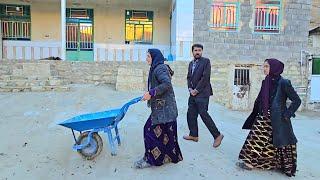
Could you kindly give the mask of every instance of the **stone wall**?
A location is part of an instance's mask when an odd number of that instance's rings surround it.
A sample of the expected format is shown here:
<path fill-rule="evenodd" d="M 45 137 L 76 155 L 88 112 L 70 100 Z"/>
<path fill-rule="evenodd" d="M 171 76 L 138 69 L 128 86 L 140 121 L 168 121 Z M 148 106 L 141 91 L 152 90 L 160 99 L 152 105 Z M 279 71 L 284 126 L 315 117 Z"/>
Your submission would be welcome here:
<path fill-rule="evenodd" d="M 16 61 L 0 61 L 0 92 L 19 92 L 24 91 L 22 92 L 31 91 L 48 91 L 52 90 L 63 91 L 69 90 L 69 87 L 67 86 L 68 82 L 65 78 L 51 72 L 51 64 L 44 62 L 29 62 L 25 63 Z"/>
<path fill-rule="evenodd" d="M 299 61 L 300 57 L 300 51 L 307 49 L 308 39 L 308 30 L 310 19 L 311 0 L 283 0 L 280 18 L 281 18 L 281 28 L 279 34 L 263 34 L 254 32 L 254 16 L 255 0 L 239 0 L 240 4 L 240 17 L 239 30 L 234 32 L 215 30 L 209 26 L 211 17 L 210 18 L 212 7 L 211 9 L 212 0 L 195 0 L 194 23 L 194 43 L 200 43 L 204 45 L 205 55 L 206 56 L 213 60 L 236 61 L 248 61 L 252 63 L 257 63 L 271 57 L 279 59 L 283 61 Z"/>
<path fill-rule="evenodd" d="M 146 91 L 149 66 L 142 62 L 79 62 L 57 61 L 0 61 L 0 91 L 22 91 L 35 91 L 58 90 L 68 90 L 68 84 L 73 83 L 86 83 L 98 85 L 109 84 L 114 85 L 116 90 L 123 91 Z M 250 84 L 249 88 L 242 92 L 248 98 L 239 100 L 246 102 L 241 110 L 247 110 L 252 108 L 255 99 L 260 89 L 261 82 L 264 77 L 261 66 L 262 62 L 258 63 L 253 63 L 241 61 L 221 61 L 216 60 L 211 62 L 211 81 L 214 94 L 212 100 L 229 108 L 236 109 L 234 102 L 237 92 L 234 91 L 234 76 L 235 68 L 243 66 L 250 70 Z M 285 63 L 285 68 L 284 77 L 290 78 L 300 95 L 304 100 L 304 108 L 307 101 L 306 90 L 300 87 L 305 87 L 308 82 L 305 77 L 306 67 L 302 66 L 301 70 L 298 62 Z M 175 72 L 172 81 L 173 85 L 177 87 L 183 87 L 187 88 L 186 75 L 187 77 L 188 61 L 167 62 Z M 309 108 L 317 108 L 317 105 L 310 105 Z"/>

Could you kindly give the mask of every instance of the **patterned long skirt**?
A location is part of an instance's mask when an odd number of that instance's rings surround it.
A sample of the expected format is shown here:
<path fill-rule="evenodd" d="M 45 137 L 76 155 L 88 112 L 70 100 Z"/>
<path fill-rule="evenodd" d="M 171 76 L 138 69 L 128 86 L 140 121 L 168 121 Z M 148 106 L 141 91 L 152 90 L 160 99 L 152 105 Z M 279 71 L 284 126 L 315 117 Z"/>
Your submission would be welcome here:
<path fill-rule="evenodd" d="M 176 121 L 163 124 L 156 125 L 152 125 L 150 116 L 144 127 L 144 133 L 145 153 L 145 157 L 147 160 L 147 162 L 153 166 L 160 166 L 166 163 L 177 163 L 183 160 L 182 154 L 180 148 L 178 144 L 177 133 L 177 123 Z"/>
<path fill-rule="evenodd" d="M 272 143 L 272 128 L 270 116 L 268 117 L 258 115 L 256 119 L 251 130 L 250 131 L 240 152 L 239 156 L 239 160 L 254 167 L 255 168 L 268 170 L 271 169 L 278 169 L 285 173 L 288 176 L 295 176 L 297 164 L 297 157 L 296 144 L 292 145 L 289 145 L 279 148 L 274 147 Z"/>

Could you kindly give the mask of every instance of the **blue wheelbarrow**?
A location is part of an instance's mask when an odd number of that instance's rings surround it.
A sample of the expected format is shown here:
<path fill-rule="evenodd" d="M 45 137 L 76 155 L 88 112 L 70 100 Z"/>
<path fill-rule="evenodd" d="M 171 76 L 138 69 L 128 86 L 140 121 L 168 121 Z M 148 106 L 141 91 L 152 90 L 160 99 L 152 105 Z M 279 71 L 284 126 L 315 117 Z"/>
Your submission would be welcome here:
<path fill-rule="evenodd" d="M 102 139 L 98 133 L 101 132 L 105 132 L 107 136 L 111 151 L 111 155 L 114 156 L 116 155 L 116 147 L 115 142 L 117 141 L 119 147 L 121 143 L 118 128 L 118 124 L 124 117 L 129 107 L 134 104 L 142 100 L 142 97 L 138 97 L 133 99 L 125 104 L 119 109 L 115 109 L 106 111 L 87 114 L 80 115 L 64 121 L 59 124 L 72 130 L 73 137 L 75 141 L 73 148 L 73 150 L 77 151 L 84 159 L 91 160 L 98 156 L 101 152 L 103 147 L 103 143 Z M 74 131 L 81 132 L 77 140 Z M 116 131 L 114 136 L 112 132 L 112 130 Z"/>

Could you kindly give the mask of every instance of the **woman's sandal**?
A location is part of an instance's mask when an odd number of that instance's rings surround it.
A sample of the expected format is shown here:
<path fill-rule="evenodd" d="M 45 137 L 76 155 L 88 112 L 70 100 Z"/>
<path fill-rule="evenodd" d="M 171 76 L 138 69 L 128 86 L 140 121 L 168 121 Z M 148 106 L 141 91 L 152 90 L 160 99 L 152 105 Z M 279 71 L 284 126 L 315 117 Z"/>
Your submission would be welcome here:
<path fill-rule="evenodd" d="M 250 167 L 245 164 L 246 163 L 241 162 L 237 162 L 236 165 L 241 168 L 247 170 L 251 170 L 254 169 Z"/>
<path fill-rule="evenodd" d="M 134 163 L 134 167 L 138 169 L 148 168 L 152 166 L 147 162 L 145 158 L 142 158 Z"/>

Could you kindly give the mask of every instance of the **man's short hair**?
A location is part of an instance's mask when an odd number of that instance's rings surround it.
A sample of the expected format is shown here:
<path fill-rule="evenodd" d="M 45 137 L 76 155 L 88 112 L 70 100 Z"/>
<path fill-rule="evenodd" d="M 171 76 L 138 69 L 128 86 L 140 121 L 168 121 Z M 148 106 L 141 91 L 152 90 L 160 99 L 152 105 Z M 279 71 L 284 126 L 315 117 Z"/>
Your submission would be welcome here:
<path fill-rule="evenodd" d="M 203 51 L 203 45 L 199 44 L 193 44 L 192 46 L 192 50 L 193 52 L 194 48 L 198 47 L 196 48 L 201 48 Z"/>

